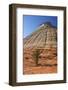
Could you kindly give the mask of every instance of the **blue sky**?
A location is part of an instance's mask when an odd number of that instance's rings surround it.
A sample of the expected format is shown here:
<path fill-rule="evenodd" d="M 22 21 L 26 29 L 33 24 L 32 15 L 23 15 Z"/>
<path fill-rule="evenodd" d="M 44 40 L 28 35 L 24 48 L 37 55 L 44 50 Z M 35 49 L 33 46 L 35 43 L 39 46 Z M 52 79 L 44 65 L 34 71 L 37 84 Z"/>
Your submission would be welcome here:
<path fill-rule="evenodd" d="M 51 22 L 52 25 L 56 27 L 57 27 L 57 17 L 55 16 L 43 16 L 29 15 L 24 15 L 23 17 L 24 21 L 23 19 L 24 25 L 23 23 L 24 31 L 24 37 L 28 36 L 29 35 L 36 30 L 36 29 L 40 24 L 48 22 Z"/>

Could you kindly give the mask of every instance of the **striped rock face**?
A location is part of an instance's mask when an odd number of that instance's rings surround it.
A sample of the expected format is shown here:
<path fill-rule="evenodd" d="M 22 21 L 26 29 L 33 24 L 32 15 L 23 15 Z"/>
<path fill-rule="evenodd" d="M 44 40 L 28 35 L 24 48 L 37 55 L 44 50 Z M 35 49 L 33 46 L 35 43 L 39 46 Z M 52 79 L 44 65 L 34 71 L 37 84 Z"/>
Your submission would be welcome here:
<path fill-rule="evenodd" d="M 27 48 L 52 48 L 50 47 L 54 48 L 52 47 L 56 48 L 57 46 L 57 28 L 51 25 L 51 23 L 45 23 L 41 25 L 34 31 L 36 32 L 34 32 L 25 38 L 24 38 L 23 42 L 24 40 L 24 49 Z"/>
<path fill-rule="evenodd" d="M 25 38 L 24 38 L 23 42 L 24 41 L 23 58 L 24 62 L 23 60 L 23 69 L 24 67 L 23 71 L 23 74 L 42 74 L 46 73 L 44 74 L 49 73 L 57 73 L 57 64 L 58 66 L 57 59 L 57 28 L 53 26 L 49 23 L 45 23 L 41 25 L 34 31 L 36 32 L 34 32 Z M 33 57 L 38 57 L 38 64 L 36 64 L 36 61 L 37 59 Z"/>

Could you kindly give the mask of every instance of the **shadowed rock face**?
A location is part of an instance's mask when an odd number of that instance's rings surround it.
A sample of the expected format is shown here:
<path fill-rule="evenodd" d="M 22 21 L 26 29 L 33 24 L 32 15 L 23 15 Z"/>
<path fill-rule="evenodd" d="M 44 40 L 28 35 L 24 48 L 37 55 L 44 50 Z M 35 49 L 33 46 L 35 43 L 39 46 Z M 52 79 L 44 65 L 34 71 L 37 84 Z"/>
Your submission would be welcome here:
<path fill-rule="evenodd" d="M 24 39 L 24 48 L 47 48 L 56 47 L 57 45 L 57 28 L 51 25 L 52 24 L 48 22 L 48 23 L 41 24 L 35 31 L 36 32 L 34 32 L 30 35 L 25 38 Z"/>

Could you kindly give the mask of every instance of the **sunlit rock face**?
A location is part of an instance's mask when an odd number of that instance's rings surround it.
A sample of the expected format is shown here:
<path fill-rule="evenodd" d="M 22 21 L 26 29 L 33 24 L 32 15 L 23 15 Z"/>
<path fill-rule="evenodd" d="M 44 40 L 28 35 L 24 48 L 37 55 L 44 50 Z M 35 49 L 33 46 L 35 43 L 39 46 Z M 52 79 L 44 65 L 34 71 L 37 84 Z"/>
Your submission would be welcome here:
<path fill-rule="evenodd" d="M 57 64 L 58 66 L 57 59 L 57 28 L 51 25 L 51 23 L 47 22 L 48 23 L 44 23 L 38 26 L 34 32 L 28 36 L 23 39 L 23 48 L 24 46 L 23 51 L 23 74 L 27 74 L 25 75 L 32 74 L 42 74 L 53 73 L 57 73 Z M 38 57 L 38 63 L 36 66 L 36 59 L 33 57 Z M 39 52 L 39 57 L 37 56 L 38 54 L 37 52 Z"/>
<path fill-rule="evenodd" d="M 24 40 L 24 48 L 46 48 L 57 47 L 57 28 L 53 26 L 52 26 L 50 22 L 46 22 L 48 23 L 44 23 L 37 27 L 35 31 L 36 32 L 34 32 L 25 38 L 24 38 L 23 42 Z"/>

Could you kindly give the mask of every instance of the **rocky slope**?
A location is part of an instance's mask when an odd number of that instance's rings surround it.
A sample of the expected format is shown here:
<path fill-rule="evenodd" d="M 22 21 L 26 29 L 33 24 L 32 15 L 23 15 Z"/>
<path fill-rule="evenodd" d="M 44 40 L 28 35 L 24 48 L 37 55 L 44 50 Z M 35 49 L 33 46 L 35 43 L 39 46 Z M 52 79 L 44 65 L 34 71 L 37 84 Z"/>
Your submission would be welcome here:
<path fill-rule="evenodd" d="M 25 38 L 24 39 L 24 48 L 35 48 L 40 47 L 38 48 L 43 48 L 56 47 L 57 43 L 57 29 L 54 27 L 49 23 L 44 23 L 46 24 L 43 24 L 37 28 L 37 30 L 30 35 Z"/>
<path fill-rule="evenodd" d="M 57 73 L 57 28 L 51 25 L 52 24 L 48 22 L 46 23 L 45 23 L 39 26 L 35 31 L 36 32 L 34 32 L 25 38 L 24 39 L 24 60 L 23 64 L 24 62 L 24 66 L 23 73 L 26 74 L 42 74 L 53 73 Z M 41 51 L 40 52 L 38 59 L 38 65 L 36 65 L 36 63 L 33 57 L 33 53 L 37 50 Z"/>

